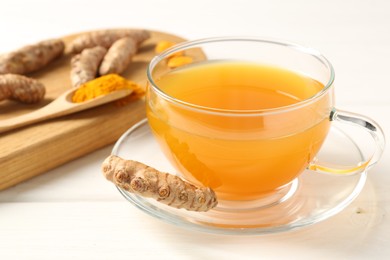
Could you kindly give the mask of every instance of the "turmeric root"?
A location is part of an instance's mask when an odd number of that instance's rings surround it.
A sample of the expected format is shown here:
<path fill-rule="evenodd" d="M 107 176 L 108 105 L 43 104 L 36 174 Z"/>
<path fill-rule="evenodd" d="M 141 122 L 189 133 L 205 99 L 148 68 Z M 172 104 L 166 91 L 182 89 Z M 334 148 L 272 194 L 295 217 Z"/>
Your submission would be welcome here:
<path fill-rule="evenodd" d="M 113 45 L 109 49 L 103 60 L 99 70 L 99 75 L 104 75 L 112 73 L 119 74 L 123 72 L 127 68 L 133 57 L 136 53 L 138 48 L 137 43 L 133 38 L 129 37 L 125 37 L 120 39 L 113 43 Z"/>
<path fill-rule="evenodd" d="M 155 47 L 155 53 L 158 54 L 159 54 L 175 45 L 176 45 L 176 43 L 169 41 L 161 41 L 157 43 Z M 177 51 L 169 56 L 169 58 L 174 57 L 180 56 L 184 56 L 184 51 Z"/>
<path fill-rule="evenodd" d="M 175 68 L 192 63 L 193 62 L 193 58 L 185 55 L 184 51 L 177 51 L 167 57 L 167 66 L 170 68 Z M 160 41 L 155 47 L 155 54 L 159 54 L 175 45 L 175 43 L 174 42 L 166 41 Z"/>
<path fill-rule="evenodd" d="M 137 43 L 139 45 L 144 41 L 150 37 L 150 33 L 148 31 L 144 30 L 119 29 L 118 29 L 116 30 L 107 30 L 97 31 L 82 35 L 77 38 L 71 42 L 70 47 L 71 52 L 76 53 L 80 53 L 83 49 L 87 48 L 91 48 L 97 46 L 101 46 L 106 48 L 106 49 L 110 48 L 113 43 L 118 40 L 125 37 L 130 37 L 134 39 Z"/>
<path fill-rule="evenodd" d="M 149 197 L 167 205 L 178 208 L 183 208 L 190 211 L 207 211 L 215 207 L 218 203 L 214 192 L 211 188 L 197 187 L 183 180 L 177 176 L 170 174 L 161 172 L 153 168 L 136 161 L 126 160 L 111 154 L 102 164 L 102 171 L 106 178 L 121 188 L 127 191 L 138 194 L 145 197 Z"/>
<path fill-rule="evenodd" d="M 11 74 L 6 74 L 4 75 L 0 75 L 0 101 L 7 99 L 13 99 L 19 101 L 23 103 L 36 103 L 43 99 L 45 92 L 45 88 L 43 84 L 34 79 L 26 77 L 21 75 Z"/>
<path fill-rule="evenodd" d="M 160 53 L 171 47 L 175 45 L 175 43 L 170 41 L 161 41 L 157 43 L 155 47 L 155 53 L 159 54 Z"/>
<path fill-rule="evenodd" d="M 29 45 L 15 51 L 5 54 L 0 57 L 0 74 L 5 74 L 9 73 L 16 74 L 25 74 L 41 69 L 55 59 L 62 55 L 64 50 L 65 45 L 63 41 L 59 39 L 53 39 L 49 40 L 43 41 L 33 45 Z"/>
<path fill-rule="evenodd" d="M 167 63 L 167 66 L 170 68 L 175 68 L 192 63 L 193 62 L 193 58 L 188 56 L 177 56 L 170 58 Z"/>
<path fill-rule="evenodd" d="M 81 53 L 74 56 L 71 60 L 71 80 L 73 87 L 78 87 L 83 84 L 95 78 L 97 74 L 99 66 L 105 55 L 107 51 L 104 47 L 96 46 L 97 47 L 84 49 Z"/>

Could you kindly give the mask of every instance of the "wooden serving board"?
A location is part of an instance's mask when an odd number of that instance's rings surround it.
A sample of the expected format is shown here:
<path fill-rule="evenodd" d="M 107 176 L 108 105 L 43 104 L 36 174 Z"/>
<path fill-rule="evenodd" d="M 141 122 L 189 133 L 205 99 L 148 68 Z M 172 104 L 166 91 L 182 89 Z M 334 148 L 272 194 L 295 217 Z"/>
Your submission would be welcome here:
<path fill-rule="evenodd" d="M 45 172 L 55 167 L 115 142 L 127 129 L 140 120 L 145 117 L 144 100 L 139 100 L 124 106 L 119 106 L 112 103 L 74 114 L 32 125 L 12 131 L 0 134 L 0 190 L 2 190 Z M 35 110 L 49 103 L 66 90 L 71 89 L 70 74 L 70 54 L 67 50 L 64 56 L 54 62 L 46 68 L 38 72 L 28 75 L 41 81 L 46 87 L 46 93 L 45 100 L 39 104 L 33 105 L 25 105 L 12 101 L 0 101 L 0 120 L 12 117 Z M 169 34 L 155 31 L 151 31 L 151 38 L 142 44 L 130 67 L 121 75 L 143 86 L 147 85 L 146 68 L 149 62 L 155 54 L 154 49 L 156 43 L 162 40 L 166 40 L 179 43 L 185 39 Z M 76 34 L 63 38 L 66 45 L 80 34 Z"/>

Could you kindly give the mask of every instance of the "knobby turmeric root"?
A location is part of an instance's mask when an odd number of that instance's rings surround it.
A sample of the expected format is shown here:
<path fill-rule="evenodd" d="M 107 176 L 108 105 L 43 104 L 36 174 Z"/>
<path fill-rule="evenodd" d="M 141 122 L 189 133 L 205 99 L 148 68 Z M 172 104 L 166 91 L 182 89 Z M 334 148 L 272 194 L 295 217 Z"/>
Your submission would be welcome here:
<path fill-rule="evenodd" d="M 120 39 L 113 43 L 113 44 L 109 49 L 103 60 L 99 70 L 99 74 L 102 75 L 110 74 L 111 73 L 120 74 L 127 68 L 133 57 L 136 53 L 138 49 L 137 42 L 133 38 L 129 37 L 125 37 Z"/>
<path fill-rule="evenodd" d="M 149 31 L 143 30 L 121 29 L 113 30 L 107 30 L 97 31 L 82 35 L 78 37 L 70 44 L 70 48 L 71 52 L 76 53 L 80 53 L 83 49 L 87 48 L 91 48 L 97 46 L 101 46 L 106 48 L 106 49 L 110 48 L 113 43 L 122 38 L 126 37 L 130 37 L 134 39 L 137 43 L 139 45 L 144 41 L 150 37 Z"/>
<path fill-rule="evenodd" d="M 15 51 L 5 54 L 0 57 L 0 74 L 5 74 L 9 73 L 16 74 L 26 74 L 41 69 L 52 61 L 57 58 L 63 54 L 65 45 L 63 41 L 59 39 L 53 39 L 49 40 L 43 41 L 33 45 L 29 45 Z"/>
<path fill-rule="evenodd" d="M 72 57 L 71 62 L 71 80 L 73 87 L 78 87 L 83 84 L 95 78 L 97 74 L 100 65 L 107 51 L 105 47 L 97 46 L 96 47 L 84 49 L 81 53 L 76 55 Z"/>
<path fill-rule="evenodd" d="M 11 74 L 7 74 L 3 75 L 0 75 L 0 101 L 7 99 L 13 99 L 19 101 L 23 103 L 36 103 L 43 99 L 45 92 L 45 88 L 43 84 L 34 79 L 26 77 L 21 75 Z"/>
<path fill-rule="evenodd" d="M 177 208 L 183 208 L 190 211 L 207 211 L 215 207 L 218 203 L 213 189 L 202 187 L 197 187 L 183 180 L 179 177 L 171 174 L 161 172 L 153 168 L 136 161 L 126 160 L 111 154 L 102 164 L 102 171 L 105 177 L 116 185 L 125 190 L 145 197 L 149 197 L 167 205 Z"/>

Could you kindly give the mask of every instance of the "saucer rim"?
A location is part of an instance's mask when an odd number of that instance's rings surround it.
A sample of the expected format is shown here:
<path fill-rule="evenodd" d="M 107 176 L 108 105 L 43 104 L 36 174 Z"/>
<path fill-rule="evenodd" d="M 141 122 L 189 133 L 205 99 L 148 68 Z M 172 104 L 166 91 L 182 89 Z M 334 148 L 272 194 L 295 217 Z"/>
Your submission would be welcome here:
<path fill-rule="evenodd" d="M 163 209 L 164 205 L 155 205 L 150 203 L 148 198 L 144 198 L 136 194 L 130 193 L 118 187 L 116 187 L 121 195 L 134 206 L 151 216 L 179 227 L 213 234 L 236 235 L 259 235 L 272 234 L 286 232 L 310 226 L 323 221 L 337 214 L 342 211 L 353 202 L 360 193 L 365 185 L 367 178 L 367 169 L 359 173 L 354 176 L 360 175 L 360 177 L 352 191 L 343 200 L 333 207 L 314 218 L 316 220 L 311 219 L 295 221 L 285 224 L 276 226 L 266 227 L 223 227 L 207 225 L 199 221 L 189 221 L 187 216 L 183 218 L 180 214 L 183 209 L 170 208 L 170 210 L 179 214 L 174 214 Z M 113 155 L 118 155 L 118 152 L 121 145 L 131 133 L 135 131 L 139 128 L 147 124 L 147 118 L 144 118 L 135 124 L 122 134 L 114 146 L 111 153 Z M 332 125 L 332 127 L 343 134 L 354 145 L 358 152 L 361 159 L 364 159 L 363 154 L 356 142 L 346 133 L 338 127 Z M 340 178 L 339 176 L 335 176 L 335 178 Z"/>

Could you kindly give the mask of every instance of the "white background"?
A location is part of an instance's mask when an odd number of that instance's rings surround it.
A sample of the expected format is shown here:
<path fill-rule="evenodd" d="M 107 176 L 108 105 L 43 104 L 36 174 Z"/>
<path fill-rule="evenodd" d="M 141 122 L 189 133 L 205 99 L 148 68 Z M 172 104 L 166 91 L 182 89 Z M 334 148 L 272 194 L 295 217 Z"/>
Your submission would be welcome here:
<path fill-rule="evenodd" d="M 212 235 L 186 230 L 164 223 L 145 214 L 127 203 L 115 189 L 102 178 L 99 165 L 110 152 L 112 145 L 57 168 L 41 176 L 0 193 L 0 259 L 201 259 L 375 259 L 390 259 L 390 162 L 387 150 L 379 164 L 372 168 L 365 188 L 356 201 L 341 213 L 315 226 L 288 233 L 263 236 L 232 236 Z M 40 40 L 98 28 L 124 27 L 143 28 L 168 32 L 190 39 L 214 36 L 245 35 L 268 37 L 291 41 L 318 49 L 332 62 L 336 71 L 336 85 L 337 107 L 364 114 L 373 118 L 381 124 L 386 134 L 390 136 L 390 17 L 390 2 L 385 0 L 367 0 L 289 1 L 285 0 L 261 1 L 204 0 L 188 1 L 127 0 L 91 1 L 82 0 L 54 1 L 2 0 L 0 6 L 0 53 Z"/>

